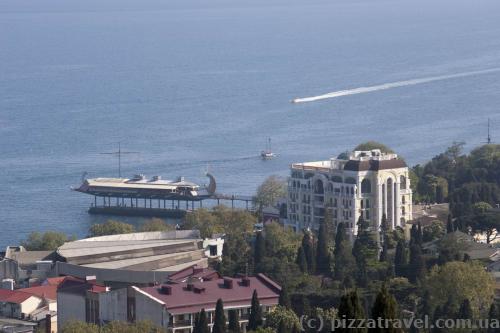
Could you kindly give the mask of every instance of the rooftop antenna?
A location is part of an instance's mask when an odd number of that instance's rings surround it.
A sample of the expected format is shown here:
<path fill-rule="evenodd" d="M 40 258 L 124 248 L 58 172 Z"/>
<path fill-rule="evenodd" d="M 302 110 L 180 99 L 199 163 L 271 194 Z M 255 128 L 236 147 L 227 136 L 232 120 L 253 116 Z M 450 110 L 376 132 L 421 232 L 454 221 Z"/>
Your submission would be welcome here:
<path fill-rule="evenodd" d="M 120 179 L 121 177 L 121 161 L 122 155 L 127 154 L 139 154 L 139 152 L 127 151 L 122 151 L 121 148 L 121 142 L 118 142 L 118 151 L 112 152 L 105 152 L 100 154 L 117 156 L 118 158 L 118 175 Z"/>

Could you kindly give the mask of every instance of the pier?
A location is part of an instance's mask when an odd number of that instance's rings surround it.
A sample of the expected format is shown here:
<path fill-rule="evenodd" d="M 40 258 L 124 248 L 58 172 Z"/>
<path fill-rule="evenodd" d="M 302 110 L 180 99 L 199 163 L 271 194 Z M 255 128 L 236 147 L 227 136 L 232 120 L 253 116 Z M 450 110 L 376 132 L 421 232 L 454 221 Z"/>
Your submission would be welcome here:
<path fill-rule="evenodd" d="M 175 181 L 162 180 L 158 175 L 148 180 L 144 175 L 138 175 L 131 179 L 117 178 L 105 178 L 85 179 L 80 187 L 73 190 L 93 196 L 93 200 L 88 211 L 91 214 L 100 214 L 130 216 L 161 217 L 182 218 L 190 211 L 205 207 L 211 207 L 222 204 L 233 208 L 242 208 L 248 210 L 253 210 L 253 200 L 252 196 L 220 194 L 215 192 L 216 186 L 215 179 L 212 175 L 207 174 L 211 184 L 203 188 L 196 184 L 185 180 L 181 177 Z"/>

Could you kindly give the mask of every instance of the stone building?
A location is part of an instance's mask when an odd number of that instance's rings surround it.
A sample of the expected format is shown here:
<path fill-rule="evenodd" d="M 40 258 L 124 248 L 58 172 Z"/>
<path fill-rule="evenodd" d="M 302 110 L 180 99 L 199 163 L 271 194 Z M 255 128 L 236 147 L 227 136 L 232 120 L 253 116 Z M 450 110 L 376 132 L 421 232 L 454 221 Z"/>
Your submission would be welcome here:
<path fill-rule="evenodd" d="M 345 223 L 346 229 L 351 237 L 357 234 L 357 221 L 361 215 L 369 222 L 372 230 L 379 230 L 383 214 L 387 217 L 388 222 L 391 227 L 403 226 L 406 222 L 412 220 L 412 191 L 410 187 L 409 170 L 404 160 L 400 159 L 396 154 L 382 153 L 379 149 L 370 151 L 355 151 L 344 158 L 334 158 L 324 161 L 297 163 L 291 165 L 291 175 L 288 181 L 287 216 L 285 225 L 299 231 L 305 228 L 318 229 L 320 223 L 325 217 L 326 210 L 330 210 L 330 215 L 335 226 L 341 222 Z"/>

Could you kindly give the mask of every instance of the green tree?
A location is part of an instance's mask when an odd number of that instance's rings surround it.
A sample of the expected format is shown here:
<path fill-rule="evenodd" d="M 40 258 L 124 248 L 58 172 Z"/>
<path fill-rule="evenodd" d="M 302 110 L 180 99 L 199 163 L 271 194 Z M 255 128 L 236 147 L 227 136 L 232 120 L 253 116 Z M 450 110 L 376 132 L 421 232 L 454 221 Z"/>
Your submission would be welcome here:
<path fill-rule="evenodd" d="M 436 266 L 431 270 L 425 283 L 426 289 L 433 296 L 434 306 L 442 306 L 444 302 L 450 300 L 454 307 L 458 308 L 461 303 L 465 299 L 469 299 L 474 317 L 479 318 L 489 308 L 493 301 L 494 293 L 494 281 L 490 273 L 486 272 L 480 263 L 472 262 L 462 262 L 455 261 L 449 262 L 442 266 Z"/>
<path fill-rule="evenodd" d="M 354 151 L 370 151 L 375 149 L 379 149 L 384 153 L 395 153 L 392 149 L 385 145 L 381 143 L 374 141 L 369 141 L 360 144 L 354 148 Z"/>
<path fill-rule="evenodd" d="M 254 290 L 252 297 L 249 317 L 248 326 L 247 325 L 248 330 L 255 330 L 260 327 L 262 326 L 263 322 L 262 311 L 259 299 L 258 300 L 258 295 L 256 290 Z"/>
<path fill-rule="evenodd" d="M 233 209 L 220 205 L 210 210 L 203 208 L 198 209 L 186 215 L 182 228 L 186 230 L 194 229 L 199 230 L 202 238 L 208 238 L 215 234 L 225 234 L 240 235 L 246 238 L 248 236 L 253 234 L 254 226 L 257 222 L 257 217 L 248 211 L 241 209 Z"/>
<path fill-rule="evenodd" d="M 350 242 L 346 235 L 345 229 L 343 223 L 339 223 L 337 230 L 335 243 L 334 258 L 335 265 L 334 266 L 334 278 L 339 281 L 343 282 L 347 276 L 349 276 L 354 270 L 355 260 L 352 254 L 350 246 Z"/>
<path fill-rule="evenodd" d="M 193 333 L 210 333 L 210 330 L 208 326 L 208 320 L 206 314 L 205 309 L 202 309 L 196 317 L 195 324 L 193 329 Z"/>
<path fill-rule="evenodd" d="M 339 306 L 338 311 L 338 318 L 343 319 L 366 319 L 365 312 L 359 297 L 358 292 L 355 290 L 345 294 L 341 297 Z M 349 328 L 343 327 L 340 332 L 359 333 L 363 333 L 367 331 L 366 328 Z"/>
<path fill-rule="evenodd" d="M 320 221 L 320 227 L 318 233 L 318 237 L 316 255 L 316 269 L 317 273 L 322 274 L 329 275 L 331 272 L 330 262 L 331 260 L 329 244 L 330 244 L 329 233 L 328 225 L 326 220 Z"/>
<path fill-rule="evenodd" d="M 398 318 L 398 307 L 396 299 L 390 294 L 384 284 L 377 296 L 374 304 L 372 308 L 372 318 L 376 320 L 379 318 L 392 320 Z M 377 327 L 369 330 L 370 332 L 385 333 L 398 333 L 403 331 L 399 328 L 395 327 L 393 323 L 389 322 L 389 327 Z"/>
<path fill-rule="evenodd" d="M 63 325 L 64 326 L 60 329 L 62 333 L 100 333 L 99 330 L 99 326 L 93 324 L 77 321 L 70 321 Z"/>
<path fill-rule="evenodd" d="M 21 245 L 30 251 L 51 251 L 55 250 L 66 242 L 75 240 L 75 237 L 69 237 L 63 233 L 57 232 L 49 231 L 44 233 L 34 232 L 30 233 L 28 237 L 25 241 L 21 242 Z"/>
<path fill-rule="evenodd" d="M 241 328 L 239 322 L 239 315 L 238 310 L 229 310 L 228 315 L 229 316 L 228 331 L 230 333 L 239 333 L 241 332 Z"/>
<path fill-rule="evenodd" d="M 142 232 L 166 231 L 171 231 L 176 229 L 173 225 L 167 223 L 163 220 L 158 218 L 153 218 L 143 224 L 142 224 L 139 230 Z"/>
<path fill-rule="evenodd" d="M 314 245 L 314 239 L 312 233 L 309 231 L 304 231 L 304 235 L 302 241 L 302 245 L 301 245 L 304 251 L 305 256 L 309 273 L 314 274 L 315 272 L 315 266 Z"/>
<path fill-rule="evenodd" d="M 425 261 L 422 255 L 421 247 L 415 244 L 410 247 L 410 259 L 409 264 L 407 267 L 407 274 L 409 279 L 411 283 L 416 283 L 423 280 L 425 276 Z"/>
<path fill-rule="evenodd" d="M 500 322 L 500 311 L 498 306 L 494 303 L 492 303 L 489 310 L 488 315 L 489 322 L 492 323 L 495 321 Z M 487 332 L 490 333 L 498 333 L 500 330 L 500 328 L 490 327 Z"/>
<path fill-rule="evenodd" d="M 226 318 L 222 299 L 218 299 L 216 304 L 215 315 L 214 324 L 212 329 L 212 333 L 227 333 Z"/>
<path fill-rule="evenodd" d="M 290 309 L 286 308 L 282 306 L 277 306 L 270 312 L 266 316 L 266 327 L 270 327 L 275 330 L 279 330 L 279 328 L 283 323 L 285 328 L 286 332 L 290 332 L 294 327 L 299 327 L 300 325 L 299 319 L 295 313 Z"/>
<path fill-rule="evenodd" d="M 304 249 L 301 245 L 298 250 L 297 259 L 297 264 L 299 267 L 301 272 L 303 273 L 307 273 L 309 270 L 305 253 Z"/>
<path fill-rule="evenodd" d="M 461 319 L 473 319 L 473 314 L 470 302 L 468 299 L 465 299 L 460 306 L 458 314 L 458 318 Z"/>
<path fill-rule="evenodd" d="M 262 262 L 262 261 L 265 256 L 265 249 L 266 245 L 265 242 L 264 237 L 261 232 L 257 232 L 254 245 L 254 265 L 256 272 L 260 272 L 259 270 L 259 266 Z"/>
<path fill-rule="evenodd" d="M 447 233 L 450 233 L 455 231 L 455 226 L 454 228 L 453 220 L 451 214 L 448 214 L 447 221 L 447 225 L 446 230 L 447 228 Z"/>
<path fill-rule="evenodd" d="M 283 285 L 281 290 L 280 292 L 279 301 L 279 305 L 286 308 L 291 308 L 291 301 L 290 296 L 288 292 L 288 289 L 286 285 Z"/>
<path fill-rule="evenodd" d="M 286 198 L 287 192 L 286 184 L 286 180 L 276 175 L 271 175 L 257 188 L 257 192 L 254 200 L 260 212 L 264 207 L 271 206 L 275 206 L 278 199 L 282 198 Z"/>
<path fill-rule="evenodd" d="M 408 262 L 407 257 L 407 252 L 405 242 L 402 240 L 400 240 L 397 245 L 396 250 L 395 256 L 394 263 L 395 272 L 396 276 L 402 276 L 400 277 L 406 276 L 406 271 Z"/>
<path fill-rule="evenodd" d="M 121 234 L 132 233 L 136 231 L 133 225 L 113 220 L 109 220 L 102 224 L 93 224 L 90 228 L 90 236 L 93 237 L 109 235 Z"/>

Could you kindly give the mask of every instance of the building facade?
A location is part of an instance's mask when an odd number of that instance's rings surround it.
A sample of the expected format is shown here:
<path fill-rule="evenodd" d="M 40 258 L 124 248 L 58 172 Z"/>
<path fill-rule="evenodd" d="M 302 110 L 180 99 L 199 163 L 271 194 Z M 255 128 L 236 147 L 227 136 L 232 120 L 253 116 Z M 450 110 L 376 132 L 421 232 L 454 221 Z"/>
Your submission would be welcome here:
<path fill-rule="evenodd" d="M 246 332 L 246 328 L 248 321 L 253 293 L 256 289 L 264 317 L 271 310 L 278 305 L 281 287 L 262 273 L 254 277 L 225 278 L 217 278 L 195 282 L 191 281 L 143 288 L 133 287 L 135 294 L 134 310 L 135 320 L 148 320 L 160 327 L 166 328 L 168 333 L 192 333 L 196 316 L 203 308 L 207 314 L 208 325 L 211 329 L 214 323 L 217 299 L 222 299 L 227 321 L 230 311 L 237 311 L 242 332 Z"/>
<path fill-rule="evenodd" d="M 379 149 L 370 151 L 356 151 L 343 158 L 334 158 L 324 161 L 297 163 L 291 165 L 291 175 L 288 181 L 287 214 L 285 225 L 292 228 L 297 232 L 306 228 L 318 229 L 320 222 L 324 220 L 327 209 L 335 226 L 343 222 L 351 238 L 357 234 L 357 221 L 361 215 L 369 222 L 371 230 L 379 230 L 384 213 L 389 225 L 393 228 L 404 225 L 407 221 L 412 220 L 412 191 L 410 187 L 409 170 L 405 162 L 395 154 L 382 153 Z"/>

